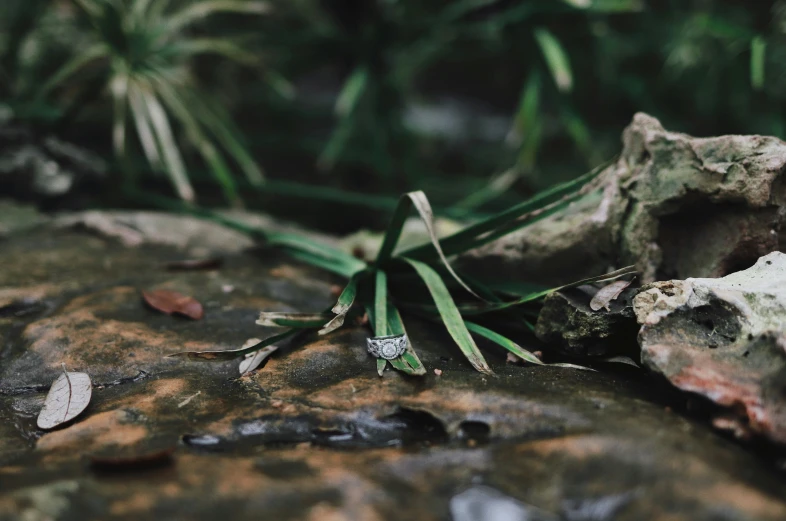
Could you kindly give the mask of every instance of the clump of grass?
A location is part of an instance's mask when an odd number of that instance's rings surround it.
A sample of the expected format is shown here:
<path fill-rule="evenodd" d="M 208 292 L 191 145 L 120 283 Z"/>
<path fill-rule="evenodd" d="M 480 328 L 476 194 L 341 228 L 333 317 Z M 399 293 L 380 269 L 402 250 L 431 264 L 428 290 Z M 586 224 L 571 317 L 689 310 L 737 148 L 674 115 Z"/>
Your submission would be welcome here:
<path fill-rule="evenodd" d="M 282 248 L 296 258 L 350 279 L 331 311 L 313 313 L 262 313 L 257 324 L 286 328 L 285 336 L 300 331 L 315 331 L 326 335 L 343 325 L 344 319 L 353 309 L 368 313 L 371 328 L 376 336 L 406 333 L 398 307 L 442 324 L 461 352 L 475 369 L 484 374 L 491 374 L 492 370 L 472 335 L 487 339 L 526 362 L 542 365 L 540 359 L 516 342 L 491 328 L 475 322 L 488 316 L 513 317 L 514 321 L 527 323 L 525 316 L 516 312 L 523 306 L 542 299 L 553 291 L 577 285 L 614 279 L 633 272 L 630 267 L 556 288 L 531 291 L 511 300 L 505 288 L 495 288 L 477 280 L 468 281 L 452 267 L 448 258 L 495 240 L 504 235 L 525 228 L 598 188 L 592 182 L 601 171 L 600 167 L 577 180 L 558 186 L 508 210 L 482 220 L 442 240 L 438 239 L 434 231 L 432 209 L 424 193 L 414 192 L 403 195 L 394 212 L 376 258 L 370 262 L 364 262 L 344 252 L 295 234 L 269 233 L 251 229 L 205 210 L 201 214 L 260 237 L 270 245 Z M 403 251 L 396 249 L 409 213 L 414 205 L 430 236 L 430 243 Z M 402 356 L 389 362 L 394 368 L 410 375 L 423 375 L 426 371 L 411 344 Z M 183 354 L 196 359 L 215 359 L 246 355 L 247 349 L 217 354 L 213 352 L 189 352 Z M 390 288 L 411 288 L 400 281 L 414 276 L 426 290 L 425 300 L 416 292 L 389 292 Z M 377 360 L 377 369 L 381 374 L 389 361 Z"/>
<path fill-rule="evenodd" d="M 92 42 L 53 74 L 37 91 L 38 99 L 44 99 L 54 90 L 78 79 L 84 85 L 96 84 L 110 93 L 113 105 L 112 142 L 117 157 L 127 165 L 129 158 L 129 135 L 133 134 L 152 170 L 167 174 L 180 198 L 193 203 L 196 197 L 178 139 L 181 130 L 188 142 L 199 154 L 220 186 L 226 199 L 236 206 L 240 200 L 233 169 L 226 160 L 230 158 L 252 184 L 260 185 L 264 179 L 262 171 L 247 149 L 240 134 L 222 108 L 197 88 L 191 69 L 194 60 L 201 55 L 215 55 L 247 65 L 256 64 L 256 56 L 228 37 L 201 36 L 192 31 L 194 26 L 219 13 L 260 16 L 269 13 L 268 3 L 254 0 L 202 0 L 194 2 L 176 2 L 141 0 L 74 0 L 89 24 Z"/>

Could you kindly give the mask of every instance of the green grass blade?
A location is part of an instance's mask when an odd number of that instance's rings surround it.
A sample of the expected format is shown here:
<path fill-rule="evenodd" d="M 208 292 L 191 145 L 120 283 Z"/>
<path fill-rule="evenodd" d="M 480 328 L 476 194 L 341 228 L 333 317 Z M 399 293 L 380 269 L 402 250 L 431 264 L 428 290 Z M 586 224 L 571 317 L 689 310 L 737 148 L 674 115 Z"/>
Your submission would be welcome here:
<path fill-rule="evenodd" d="M 347 314 L 354 303 L 357 292 L 358 281 L 365 273 L 365 271 L 354 274 L 351 278 L 349 282 L 340 295 L 336 303 L 331 310 L 336 315 L 317 333 L 320 335 L 325 335 L 341 327 L 344 323 Z"/>
<path fill-rule="evenodd" d="M 352 270 L 352 274 L 363 270 L 367 268 L 367 264 L 351 255 L 340 250 L 319 242 L 311 240 L 307 237 L 289 233 L 268 233 L 266 235 L 268 244 L 272 246 L 281 246 L 296 250 L 304 251 L 331 261 L 342 264 Z"/>
<path fill-rule="evenodd" d="M 376 363 L 379 376 L 383 376 L 383 374 L 388 362 L 388 360 L 384 359 L 377 359 Z"/>
<path fill-rule="evenodd" d="M 426 374 L 426 370 L 412 346 L 412 339 L 407 333 L 400 315 L 397 309 L 392 303 L 388 303 L 388 328 L 391 334 L 398 335 L 404 334 L 407 335 L 408 343 L 407 349 L 400 357 L 390 361 L 394 368 L 407 374 L 415 376 L 421 376 Z"/>
<path fill-rule="evenodd" d="M 358 102 L 365 91 L 369 76 L 368 71 L 365 67 L 358 67 L 352 73 L 345 82 L 336 100 L 335 107 L 335 113 L 340 116 L 344 117 L 353 111 Z"/>
<path fill-rule="evenodd" d="M 141 94 L 152 125 L 153 132 L 159 145 L 167 172 L 180 197 L 185 201 L 193 202 L 196 197 L 187 175 L 184 163 L 175 139 L 166 112 L 156 96 L 151 92 L 142 90 Z"/>
<path fill-rule="evenodd" d="M 751 40 L 750 45 L 751 58 L 750 59 L 750 78 L 751 86 L 756 90 L 760 90 L 764 87 L 765 81 L 765 69 L 766 47 L 766 42 L 763 37 L 757 35 Z"/>
<path fill-rule="evenodd" d="M 400 238 L 410 207 L 415 207 L 428 232 L 431 243 L 445 267 L 454 279 L 471 294 L 482 300 L 457 274 L 448 261 L 443 251 L 436 233 L 433 215 L 433 210 L 424 192 L 420 191 L 408 193 L 401 197 L 386 232 L 376 260 L 378 266 L 389 260 Z"/>
<path fill-rule="evenodd" d="M 50 77 L 41 87 L 37 93 L 37 98 L 42 99 L 46 97 L 52 90 L 56 88 L 84 67 L 96 60 L 108 56 L 108 48 L 102 44 L 95 44 L 81 52 L 78 56 L 67 62 Z"/>
<path fill-rule="evenodd" d="M 278 312 L 261 312 L 256 324 L 261 326 L 272 327 L 312 328 L 321 327 L 327 323 L 332 317 L 326 313 L 300 313 Z"/>
<path fill-rule="evenodd" d="M 587 184 L 599 175 L 601 171 L 614 162 L 613 160 L 600 165 L 591 171 L 574 180 L 554 186 L 513 207 L 465 228 L 458 232 L 440 240 L 443 252 L 448 256 L 467 251 L 467 245 L 476 243 L 479 239 L 501 227 L 517 221 L 526 215 L 567 198 L 575 197 L 585 189 Z M 421 260 L 433 253 L 430 245 L 423 245 L 405 250 L 400 255 Z"/>
<path fill-rule="evenodd" d="M 193 107 L 189 108 L 184 104 L 182 95 L 175 91 L 167 81 L 156 81 L 155 85 L 167 106 L 178 119 L 192 142 L 196 147 L 209 167 L 211 173 L 221 188 L 224 196 L 228 203 L 233 206 L 240 206 L 241 204 L 236 182 L 229 167 L 211 142 L 206 137 L 198 121 L 192 114 Z"/>
<path fill-rule="evenodd" d="M 387 336 L 391 334 L 388 328 L 387 295 L 387 277 L 384 271 L 378 270 L 375 275 L 374 316 L 375 320 L 374 324 L 375 336 Z"/>
<path fill-rule="evenodd" d="M 557 87 L 562 92 L 571 92 L 573 85 L 573 77 L 568 57 L 564 49 L 557 38 L 546 29 L 540 28 L 535 30 L 534 35 Z"/>
<path fill-rule="evenodd" d="M 345 263 L 335 259 L 331 259 L 305 250 L 293 248 L 286 248 L 287 253 L 294 258 L 302 261 L 313 266 L 318 267 L 335 274 L 342 276 L 348 279 L 358 272 L 359 270 Z"/>
<path fill-rule="evenodd" d="M 495 303 L 481 307 L 472 308 L 468 307 L 462 308 L 461 312 L 465 315 L 478 315 L 502 310 L 538 300 L 553 292 L 596 282 L 610 281 L 625 275 L 636 273 L 636 267 L 632 265 L 605 274 L 584 279 L 561 286 L 531 293 L 517 300 L 501 303 Z"/>
<path fill-rule="evenodd" d="M 466 327 L 460 313 L 447 288 L 437 272 L 426 264 L 413 259 L 402 258 L 413 267 L 426 285 L 438 309 L 444 323 L 449 333 L 471 364 L 479 371 L 486 374 L 494 374 L 491 370 Z"/>
<path fill-rule="evenodd" d="M 506 337 L 473 322 L 465 321 L 465 324 L 468 330 L 481 336 L 499 345 L 511 353 L 524 360 L 530 363 L 538 365 L 544 365 L 542 361 L 529 351 L 523 348 L 516 343 Z"/>
<path fill-rule="evenodd" d="M 271 9 L 270 3 L 266 2 L 247 0 L 207 0 L 203 1 L 190 3 L 180 11 L 171 15 L 167 22 L 167 33 L 171 35 L 189 26 L 190 25 L 214 14 L 222 13 L 254 14 L 261 15 L 268 14 Z"/>
<path fill-rule="evenodd" d="M 250 347 L 231 350 L 211 351 L 188 351 L 176 353 L 167 357 L 186 357 L 193 360 L 207 360 L 216 361 L 231 360 L 259 350 L 263 348 L 274 344 L 292 336 L 298 332 L 298 328 L 290 330 L 270 337 L 261 342 Z"/>

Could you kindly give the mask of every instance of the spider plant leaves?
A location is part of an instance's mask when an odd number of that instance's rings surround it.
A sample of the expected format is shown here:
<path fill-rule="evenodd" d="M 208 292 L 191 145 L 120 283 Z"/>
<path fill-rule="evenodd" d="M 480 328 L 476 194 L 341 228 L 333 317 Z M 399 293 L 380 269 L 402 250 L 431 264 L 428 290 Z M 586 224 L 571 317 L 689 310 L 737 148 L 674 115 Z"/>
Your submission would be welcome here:
<path fill-rule="evenodd" d="M 562 92 L 571 92 L 573 85 L 573 77 L 568 57 L 564 49 L 557 38 L 551 32 L 542 28 L 534 30 L 534 36 L 540 48 L 547 65 L 557 87 Z"/>
<path fill-rule="evenodd" d="M 74 418 L 86 409 L 92 396 L 92 383 L 88 374 L 79 372 L 67 372 L 64 364 L 62 373 L 53 383 L 46 397 L 44 405 L 37 418 L 37 427 L 46 430 L 51 429 Z"/>
<path fill-rule="evenodd" d="M 330 314 L 322 313 L 298 313 L 276 312 L 261 312 L 256 324 L 261 326 L 272 327 L 309 328 L 321 327 L 331 320 Z"/>
<path fill-rule="evenodd" d="M 165 36 L 171 36 L 196 22 L 198 22 L 210 16 L 221 12 L 226 13 L 249 14 L 263 15 L 268 14 L 271 10 L 271 6 L 268 2 L 245 0 L 207 0 L 192 3 L 169 17 L 167 23 Z"/>
<path fill-rule="evenodd" d="M 379 375 L 379 376 L 383 376 L 384 371 L 387 366 L 388 362 L 388 360 L 384 359 L 377 359 L 376 366 L 377 364 L 377 371 Z"/>
<path fill-rule="evenodd" d="M 235 359 L 240 357 L 244 357 L 246 354 L 255 352 L 284 340 L 299 332 L 299 329 L 291 329 L 284 332 L 267 338 L 258 343 L 249 346 L 245 345 L 239 349 L 227 350 L 193 351 L 187 351 L 175 353 L 166 357 L 185 357 L 194 360 L 222 361 Z"/>
<path fill-rule="evenodd" d="M 257 57 L 240 44 L 228 39 L 201 36 L 191 37 L 184 33 L 192 24 L 217 13 L 265 14 L 270 8 L 269 3 L 249 0 L 208 0 L 193 2 L 178 10 L 169 9 L 173 3 L 165 1 L 135 0 L 112 2 L 93 0 L 78 0 L 77 4 L 83 10 L 94 29 L 95 44 L 63 66 L 41 87 L 39 96 L 44 96 L 89 65 L 101 60 L 101 69 L 113 98 L 114 109 L 113 142 L 116 155 L 126 163 L 126 122 L 132 121 L 145 157 L 154 171 L 166 173 L 181 199 L 191 202 L 195 199 L 176 132 L 183 130 L 189 143 L 198 151 L 230 203 L 239 205 L 238 190 L 229 165 L 221 153 L 221 148 L 234 160 L 252 184 L 259 185 L 264 179 L 262 171 L 249 153 L 240 136 L 221 107 L 208 102 L 207 98 L 189 84 L 188 66 L 197 55 L 212 54 L 246 64 L 257 63 Z"/>
<path fill-rule="evenodd" d="M 445 267 L 453 278 L 465 289 L 473 295 L 482 300 L 459 276 L 453 269 L 442 250 L 435 228 L 432 208 L 424 192 L 420 191 L 415 191 L 408 193 L 401 197 L 385 233 L 384 239 L 376 259 L 376 265 L 381 265 L 390 259 L 399 240 L 411 206 L 415 207 L 427 230 L 431 243 Z"/>
<path fill-rule="evenodd" d="M 425 263 L 405 257 L 402 259 L 413 267 L 427 287 L 437 307 L 439 313 L 449 333 L 471 364 L 479 371 L 485 374 L 494 374 L 479 350 L 467 328 L 462 317 L 445 284 L 435 270 Z"/>
<path fill-rule="evenodd" d="M 519 358 L 527 362 L 538 365 L 545 365 L 541 360 L 529 351 L 523 348 L 516 343 L 504 336 L 492 330 L 478 324 L 469 321 L 465 321 L 466 328 L 471 332 L 479 335 L 497 344 Z"/>

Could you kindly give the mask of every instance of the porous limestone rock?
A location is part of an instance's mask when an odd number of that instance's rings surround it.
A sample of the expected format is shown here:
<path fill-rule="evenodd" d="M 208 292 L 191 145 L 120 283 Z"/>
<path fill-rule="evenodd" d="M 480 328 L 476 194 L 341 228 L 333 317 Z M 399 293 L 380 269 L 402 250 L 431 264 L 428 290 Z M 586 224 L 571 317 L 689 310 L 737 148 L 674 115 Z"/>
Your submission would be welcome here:
<path fill-rule="evenodd" d="M 702 395 L 728 411 L 715 419 L 716 426 L 734 431 L 738 436 L 746 437 L 756 432 L 780 443 L 786 443 L 786 254 L 774 252 L 761 258 L 751 268 L 717 279 L 700 278 L 657 282 L 646 287 L 634 298 L 633 306 L 641 329 L 639 335 L 642 363 L 651 369 L 662 374 L 678 388 Z"/>

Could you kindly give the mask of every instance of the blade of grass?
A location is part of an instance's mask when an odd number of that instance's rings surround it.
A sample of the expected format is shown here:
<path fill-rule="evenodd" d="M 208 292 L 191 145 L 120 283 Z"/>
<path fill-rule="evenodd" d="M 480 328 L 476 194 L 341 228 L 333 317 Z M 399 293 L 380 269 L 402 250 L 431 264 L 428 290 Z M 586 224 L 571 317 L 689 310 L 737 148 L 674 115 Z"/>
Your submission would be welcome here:
<path fill-rule="evenodd" d="M 760 90 L 764 87 L 765 81 L 765 68 L 766 46 L 766 42 L 762 36 L 758 35 L 751 40 L 750 45 L 751 58 L 750 59 L 750 78 L 751 86 L 756 90 Z"/>
<path fill-rule="evenodd" d="M 141 93 L 145 107 L 148 113 L 154 134 L 159 144 L 167 172 L 180 197 L 187 202 L 194 202 L 195 194 L 186 174 L 186 170 L 165 111 L 155 94 L 144 89 Z"/>
<path fill-rule="evenodd" d="M 407 349 L 400 357 L 390 361 L 394 368 L 407 374 L 415 376 L 426 375 L 426 370 L 412 346 L 412 339 L 407 333 L 398 310 L 392 303 L 388 303 L 388 327 L 391 334 L 398 335 L 406 334 L 408 341 Z"/>
<path fill-rule="evenodd" d="M 180 11 L 170 16 L 167 25 L 167 33 L 170 36 L 191 24 L 214 14 L 221 12 L 227 13 L 250 14 L 262 15 L 267 14 L 271 11 L 271 5 L 267 2 L 244 0 L 209 0 L 193 3 L 191 3 Z"/>
<path fill-rule="evenodd" d="M 458 232 L 440 240 L 443 251 L 448 256 L 467 251 L 466 245 L 475 243 L 481 237 L 494 231 L 502 226 L 507 225 L 535 211 L 541 210 L 548 205 L 568 199 L 575 198 L 592 187 L 589 183 L 599 175 L 601 171 L 614 162 L 616 158 L 603 164 L 574 180 L 554 186 L 513 207 L 465 228 Z M 432 252 L 430 245 L 424 245 L 407 249 L 399 255 L 422 260 L 426 259 Z"/>
<path fill-rule="evenodd" d="M 346 316 L 354 303 L 357 292 L 357 287 L 359 280 L 365 273 L 365 271 L 354 274 L 351 278 L 349 282 L 340 295 L 336 304 L 331 310 L 336 316 L 327 323 L 318 333 L 320 335 L 325 335 L 339 328 L 343 325 Z"/>
<path fill-rule="evenodd" d="M 453 269 L 444 254 L 435 230 L 432 208 L 424 192 L 420 191 L 408 193 L 401 197 L 387 229 L 375 263 L 378 267 L 389 260 L 400 238 L 410 207 L 414 206 L 418 212 L 427 230 L 431 243 L 445 267 L 454 279 L 467 291 L 481 300 L 484 300 L 464 282 Z"/>
<path fill-rule="evenodd" d="M 167 356 L 170 357 L 186 357 L 193 360 L 230 360 L 244 356 L 245 354 L 254 352 L 283 340 L 292 336 L 299 332 L 298 328 L 290 330 L 270 337 L 257 344 L 250 347 L 231 350 L 211 351 L 187 351 L 175 353 Z"/>
<path fill-rule="evenodd" d="M 551 32 L 542 28 L 534 30 L 534 36 L 539 46 L 557 87 L 562 92 L 571 92 L 573 85 L 573 77 L 568 57 L 564 49 L 557 38 Z"/>
<path fill-rule="evenodd" d="M 436 271 L 426 264 L 413 259 L 402 258 L 413 267 L 426 285 L 439 311 L 445 325 L 449 333 L 471 364 L 479 371 L 485 374 L 494 374 L 491 370 L 466 327 L 457 307 L 444 283 Z"/>
<path fill-rule="evenodd" d="M 336 100 L 335 107 L 335 113 L 340 116 L 344 117 L 353 111 L 364 91 L 368 80 L 368 70 L 364 67 L 357 67 L 346 80 Z"/>
<path fill-rule="evenodd" d="M 468 330 L 481 336 L 499 345 L 516 356 L 530 363 L 538 365 L 545 365 L 542 361 L 529 351 L 523 348 L 516 343 L 504 336 L 473 322 L 465 321 L 465 324 Z"/>
<path fill-rule="evenodd" d="M 388 328 L 387 295 L 387 277 L 384 271 L 377 270 L 375 276 L 374 318 L 374 325 L 375 336 L 387 336 L 391 334 Z"/>
<path fill-rule="evenodd" d="M 310 328 L 323 326 L 331 319 L 330 315 L 323 313 L 298 313 L 276 312 L 260 312 L 259 317 L 255 324 L 262 326 L 275 327 Z"/>
<path fill-rule="evenodd" d="M 601 275 L 588 278 L 577 281 L 561 286 L 529 294 L 517 300 L 501 303 L 494 303 L 473 309 L 469 307 L 463 307 L 461 311 L 466 315 L 475 315 L 498 311 L 537 300 L 544 297 L 553 292 L 595 282 L 610 281 L 625 275 L 636 273 L 636 267 L 633 265 Z"/>

